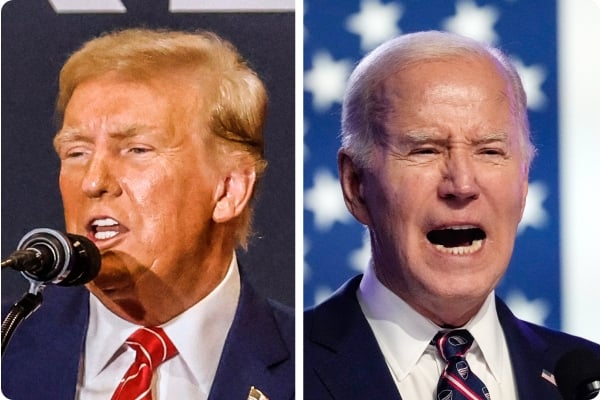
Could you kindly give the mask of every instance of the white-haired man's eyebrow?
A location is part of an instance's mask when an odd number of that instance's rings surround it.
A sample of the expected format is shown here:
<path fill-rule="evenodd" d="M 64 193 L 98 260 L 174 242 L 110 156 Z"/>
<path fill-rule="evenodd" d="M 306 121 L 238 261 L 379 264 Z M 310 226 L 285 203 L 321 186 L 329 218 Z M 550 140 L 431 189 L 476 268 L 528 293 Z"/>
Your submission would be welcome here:
<path fill-rule="evenodd" d="M 440 136 L 439 134 L 422 131 L 409 131 L 396 136 L 393 135 L 388 141 L 392 143 L 397 146 L 412 146 L 425 144 L 429 144 L 444 145 L 448 143 L 448 138 L 444 136 Z"/>
<path fill-rule="evenodd" d="M 473 143 L 477 145 L 483 145 L 493 143 L 504 143 L 508 144 L 510 140 L 508 134 L 504 132 L 493 132 L 484 135 L 474 140 L 473 139 Z"/>
<path fill-rule="evenodd" d="M 426 146 L 447 147 L 452 146 L 453 138 L 436 132 L 418 131 L 408 131 L 398 135 L 388 135 L 386 138 L 386 145 L 401 151 L 406 151 L 415 147 Z M 477 137 L 466 139 L 471 146 L 478 147 L 495 144 L 510 145 L 510 135 L 503 132 L 491 132 Z"/>

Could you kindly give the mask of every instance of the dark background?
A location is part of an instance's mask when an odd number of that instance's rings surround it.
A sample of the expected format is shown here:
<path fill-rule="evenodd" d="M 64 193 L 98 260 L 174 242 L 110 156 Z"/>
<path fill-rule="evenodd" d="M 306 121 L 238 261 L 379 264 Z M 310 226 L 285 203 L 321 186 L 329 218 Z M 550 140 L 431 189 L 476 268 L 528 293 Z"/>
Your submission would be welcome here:
<path fill-rule="evenodd" d="M 251 241 L 248 252 L 238 252 L 239 261 L 260 293 L 289 305 L 294 305 L 294 20 L 294 12 L 260 13 L 169 13 L 167 1 L 123 1 L 127 9 L 125 14 L 57 14 L 47 1 L 36 0 L 12 0 L 2 8 L 1 107 L 1 252 L 3 260 L 15 249 L 20 239 L 32 229 L 42 227 L 64 230 L 63 212 L 58 185 L 59 162 L 51 144 L 56 130 L 53 118 L 58 72 L 69 55 L 89 39 L 106 31 L 127 27 L 169 28 L 184 30 L 200 29 L 214 31 L 234 44 L 266 84 L 270 99 L 265 135 L 266 155 L 269 165 L 258 192 L 254 228 L 257 234 Z M 27 289 L 26 281 L 15 271 L 2 271 L 2 303 L 15 302 Z"/>

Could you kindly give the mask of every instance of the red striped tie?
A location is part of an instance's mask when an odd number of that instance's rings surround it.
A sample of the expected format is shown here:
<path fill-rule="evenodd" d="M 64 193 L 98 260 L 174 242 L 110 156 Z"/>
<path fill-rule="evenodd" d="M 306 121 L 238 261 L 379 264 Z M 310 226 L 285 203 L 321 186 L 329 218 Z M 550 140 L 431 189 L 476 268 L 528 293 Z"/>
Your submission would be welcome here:
<path fill-rule="evenodd" d="M 136 356 L 135 360 L 120 382 L 112 397 L 112 400 L 152 400 L 152 396 L 151 385 L 153 372 L 160 364 L 176 355 L 178 351 L 162 329 L 157 327 L 144 327 L 134 332 L 125 342 L 136 352 Z"/>

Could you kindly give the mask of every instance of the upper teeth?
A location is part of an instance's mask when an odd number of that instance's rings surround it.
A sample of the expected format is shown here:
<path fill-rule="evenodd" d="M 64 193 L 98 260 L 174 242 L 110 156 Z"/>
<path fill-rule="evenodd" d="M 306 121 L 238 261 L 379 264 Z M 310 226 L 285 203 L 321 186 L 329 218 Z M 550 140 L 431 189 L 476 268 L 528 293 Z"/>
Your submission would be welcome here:
<path fill-rule="evenodd" d="M 118 225 L 118 221 L 115 220 L 111 218 L 106 218 L 102 219 L 98 219 L 93 221 L 92 224 L 94 226 L 107 226 Z"/>

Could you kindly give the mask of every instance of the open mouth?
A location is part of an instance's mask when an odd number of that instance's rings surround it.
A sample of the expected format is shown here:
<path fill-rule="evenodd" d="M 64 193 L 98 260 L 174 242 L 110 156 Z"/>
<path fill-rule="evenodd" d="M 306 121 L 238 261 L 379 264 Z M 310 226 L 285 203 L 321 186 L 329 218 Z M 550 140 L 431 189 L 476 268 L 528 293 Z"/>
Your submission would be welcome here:
<path fill-rule="evenodd" d="M 90 224 L 90 230 L 93 238 L 99 241 L 102 240 L 107 240 L 116 237 L 121 231 L 121 227 L 118 221 L 111 218 L 102 218 L 100 219 L 94 219 Z"/>
<path fill-rule="evenodd" d="M 462 255 L 471 254 L 477 251 L 481 248 L 486 237 L 486 233 L 480 228 L 472 226 L 454 226 L 430 231 L 427 235 L 428 240 L 439 250 L 445 253 L 456 255 Z"/>

